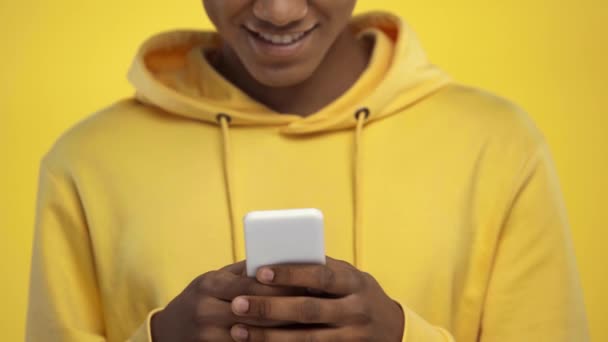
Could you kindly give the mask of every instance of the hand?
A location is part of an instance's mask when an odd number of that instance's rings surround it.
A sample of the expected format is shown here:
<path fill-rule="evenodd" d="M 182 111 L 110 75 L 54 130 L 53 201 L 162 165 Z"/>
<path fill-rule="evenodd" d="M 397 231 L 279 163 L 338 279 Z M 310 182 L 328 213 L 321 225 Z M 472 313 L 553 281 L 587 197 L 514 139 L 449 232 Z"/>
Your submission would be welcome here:
<path fill-rule="evenodd" d="M 230 335 L 230 327 L 239 322 L 259 326 L 279 326 L 287 324 L 279 321 L 271 322 L 263 319 L 240 317 L 232 313 L 230 301 L 239 296 L 244 295 L 277 297 L 291 295 L 304 295 L 306 291 L 289 288 L 283 288 L 264 285 L 244 275 L 245 262 L 240 262 L 226 267 L 218 271 L 213 271 L 200 276 L 190 283 L 184 291 L 169 303 L 167 307 L 153 316 L 151 323 L 151 330 L 154 342 L 203 341 L 233 341 Z"/>
<path fill-rule="evenodd" d="M 404 312 L 398 304 L 387 296 L 378 283 L 372 276 L 359 270 L 345 262 L 327 258 L 327 265 L 278 265 L 261 268 L 257 273 L 257 280 L 266 285 L 297 287 L 311 289 L 325 294 L 324 298 L 307 296 L 287 297 L 239 296 L 232 301 L 232 311 L 241 318 L 300 323 L 299 328 L 271 327 L 257 327 L 253 324 L 237 324 L 231 328 L 231 334 L 235 341 L 263 342 L 334 341 L 392 341 L 397 342 L 402 340 L 405 324 Z"/>

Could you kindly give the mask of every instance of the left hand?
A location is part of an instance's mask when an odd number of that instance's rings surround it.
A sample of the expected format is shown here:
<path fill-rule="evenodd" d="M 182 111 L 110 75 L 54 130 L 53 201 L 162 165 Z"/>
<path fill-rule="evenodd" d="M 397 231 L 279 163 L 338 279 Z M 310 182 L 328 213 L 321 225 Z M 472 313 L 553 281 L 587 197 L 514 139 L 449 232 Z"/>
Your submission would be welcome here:
<path fill-rule="evenodd" d="M 327 257 L 327 265 L 278 265 L 259 268 L 256 277 L 261 283 L 269 285 L 307 288 L 315 292 L 326 294 L 323 298 L 310 296 L 288 297 L 239 296 L 232 301 L 232 310 L 238 316 L 259 320 L 289 322 L 297 324 L 299 328 L 267 328 L 238 324 L 232 327 L 231 336 L 236 341 L 260 342 L 337 341 L 374 341 L 378 340 L 398 342 L 402 340 L 405 324 L 404 312 L 396 302 L 389 298 L 375 279 L 370 275 L 360 271 L 350 264 Z"/>

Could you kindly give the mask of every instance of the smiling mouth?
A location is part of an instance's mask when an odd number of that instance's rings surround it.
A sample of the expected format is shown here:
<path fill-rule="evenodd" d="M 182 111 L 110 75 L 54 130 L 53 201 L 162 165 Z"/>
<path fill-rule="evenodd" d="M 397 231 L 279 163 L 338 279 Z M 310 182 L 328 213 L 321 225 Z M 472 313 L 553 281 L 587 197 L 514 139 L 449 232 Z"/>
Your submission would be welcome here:
<path fill-rule="evenodd" d="M 287 33 L 281 34 L 261 32 L 256 31 L 246 26 L 244 28 L 256 39 L 265 43 L 274 45 L 279 46 L 288 46 L 296 43 L 302 40 L 306 37 L 313 31 L 317 28 L 318 25 L 316 25 L 311 28 L 305 31 L 298 32 L 294 33 Z"/>

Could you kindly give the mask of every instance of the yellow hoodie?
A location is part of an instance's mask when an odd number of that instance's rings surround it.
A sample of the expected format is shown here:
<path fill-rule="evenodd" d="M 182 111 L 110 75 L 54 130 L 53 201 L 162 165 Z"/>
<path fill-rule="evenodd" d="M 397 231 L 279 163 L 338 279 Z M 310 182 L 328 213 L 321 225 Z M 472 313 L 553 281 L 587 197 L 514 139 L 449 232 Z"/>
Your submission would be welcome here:
<path fill-rule="evenodd" d="M 350 262 L 375 276 L 390 296 L 402 304 L 406 313 L 405 342 L 588 341 L 586 320 L 564 206 L 546 143 L 527 115 L 511 103 L 490 94 L 456 84 L 427 60 L 413 32 L 403 21 L 389 14 L 376 13 L 354 18 L 352 28 L 360 35 L 374 38 L 375 46 L 369 67 L 349 91 L 319 112 L 306 118 L 270 110 L 223 79 L 205 60 L 204 51 L 219 47 L 219 36 L 210 32 L 178 31 L 157 35 L 143 44 L 128 74 L 137 91 L 135 97 L 122 100 L 88 118 L 64 135 L 42 161 L 26 337 L 31 341 L 149 341 L 150 316 L 177 295 L 195 276 L 245 258 L 241 217 L 250 210 L 311 207 L 320 208 L 325 214 L 327 255 Z"/>

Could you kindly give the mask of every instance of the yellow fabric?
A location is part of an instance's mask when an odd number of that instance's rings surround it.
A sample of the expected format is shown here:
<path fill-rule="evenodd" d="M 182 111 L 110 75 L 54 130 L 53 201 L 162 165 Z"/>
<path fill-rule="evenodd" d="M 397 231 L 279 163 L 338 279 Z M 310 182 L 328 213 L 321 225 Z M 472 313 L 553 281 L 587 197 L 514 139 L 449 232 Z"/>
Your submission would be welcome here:
<path fill-rule="evenodd" d="M 139 328 L 135 332 L 127 341 L 128 342 L 148 341 L 152 341 L 151 320 L 154 314 L 158 313 L 158 312 L 162 311 L 162 308 L 156 308 L 148 313 L 144 324 L 141 324 Z"/>
<path fill-rule="evenodd" d="M 136 98 L 125 99 L 97 112 L 64 135 L 42 161 L 26 338 L 31 341 L 150 341 L 149 323 L 153 313 L 179 294 L 194 277 L 244 257 L 241 217 L 250 210 L 313 207 L 323 210 L 326 220 L 326 248 L 329 256 L 352 262 L 375 277 L 389 295 L 403 305 L 406 315 L 405 342 L 436 342 L 588 341 L 585 315 L 566 216 L 554 168 L 544 139 L 522 109 L 491 94 L 451 82 L 443 72 L 429 63 L 412 30 L 401 20 L 389 14 L 375 13 L 353 19 L 352 30 L 375 41 L 371 63 L 355 85 L 336 101 L 307 118 L 271 111 L 223 79 L 207 62 L 203 50 L 218 48 L 219 38 L 212 33 L 182 31 L 160 34 L 143 43 L 128 74 L 137 91 Z M 362 108 L 369 109 L 369 117 L 359 114 Z"/>

